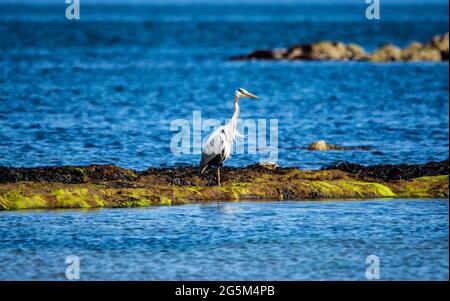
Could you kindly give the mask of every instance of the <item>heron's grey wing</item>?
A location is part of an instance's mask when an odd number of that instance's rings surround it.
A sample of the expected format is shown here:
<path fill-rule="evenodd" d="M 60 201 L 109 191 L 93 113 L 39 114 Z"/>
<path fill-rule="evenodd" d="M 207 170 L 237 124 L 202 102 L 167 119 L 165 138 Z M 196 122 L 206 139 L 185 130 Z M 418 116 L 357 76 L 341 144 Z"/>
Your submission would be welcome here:
<path fill-rule="evenodd" d="M 210 136 L 205 143 L 204 147 L 202 151 L 202 155 L 201 160 L 199 165 L 200 173 L 202 174 L 213 160 L 218 156 L 222 155 L 224 148 L 225 139 L 225 135 L 222 126 Z"/>

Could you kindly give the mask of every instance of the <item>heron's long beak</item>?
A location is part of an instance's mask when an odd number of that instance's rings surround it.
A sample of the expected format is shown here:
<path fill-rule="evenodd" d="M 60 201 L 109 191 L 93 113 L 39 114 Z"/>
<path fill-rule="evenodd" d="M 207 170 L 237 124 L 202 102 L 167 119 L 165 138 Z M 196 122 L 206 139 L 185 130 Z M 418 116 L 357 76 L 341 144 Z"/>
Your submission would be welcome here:
<path fill-rule="evenodd" d="M 259 97 L 248 92 L 246 93 L 249 98 L 258 99 L 259 99 Z"/>

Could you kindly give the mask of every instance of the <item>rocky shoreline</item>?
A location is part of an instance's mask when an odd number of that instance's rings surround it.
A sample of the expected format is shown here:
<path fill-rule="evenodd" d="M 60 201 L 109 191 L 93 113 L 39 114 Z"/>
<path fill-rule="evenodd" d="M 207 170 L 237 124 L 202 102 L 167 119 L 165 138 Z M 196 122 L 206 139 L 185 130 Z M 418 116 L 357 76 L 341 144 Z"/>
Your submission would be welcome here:
<path fill-rule="evenodd" d="M 210 169 L 203 177 L 198 177 L 196 167 L 154 168 L 139 172 L 110 165 L 100 165 L 30 168 L 16 168 L 0 167 L 0 210 L 37 209 L 65 208 L 134 207 L 161 205 L 169 205 L 213 201 L 264 200 L 289 200 L 343 198 L 421 197 L 448 198 L 449 192 L 448 180 L 449 160 L 439 162 L 433 162 L 425 164 L 411 164 L 365 166 L 343 162 L 315 171 L 303 170 L 293 167 L 282 167 L 267 165 L 254 165 L 243 168 L 225 167 L 222 172 L 222 187 L 215 186 L 215 171 Z"/>
<path fill-rule="evenodd" d="M 340 42 L 326 41 L 310 44 L 301 44 L 293 45 L 286 49 L 280 49 L 270 50 L 264 49 L 256 50 L 248 54 L 231 57 L 232 60 L 295 60 L 318 61 L 359 61 L 382 62 L 409 61 L 449 61 L 449 33 L 441 35 L 436 35 L 427 43 L 412 42 L 410 45 L 403 49 L 391 44 L 386 44 L 371 53 L 366 52 L 364 48 L 354 43 L 346 44 Z"/>

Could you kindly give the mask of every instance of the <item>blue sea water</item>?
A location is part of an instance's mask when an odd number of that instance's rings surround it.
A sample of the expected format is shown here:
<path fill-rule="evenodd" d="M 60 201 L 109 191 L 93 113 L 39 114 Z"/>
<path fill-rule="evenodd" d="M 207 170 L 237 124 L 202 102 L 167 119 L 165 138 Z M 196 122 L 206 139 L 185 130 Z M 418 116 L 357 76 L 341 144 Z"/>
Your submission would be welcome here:
<path fill-rule="evenodd" d="M 370 51 L 388 42 L 402 47 L 415 40 L 425 42 L 434 35 L 448 32 L 448 3 L 439 1 L 426 5 L 407 5 L 408 1 L 383 2 L 381 20 L 366 20 L 364 1 L 347 1 L 343 4 L 315 1 L 303 4 L 293 1 L 280 3 L 214 4 L 211 0 L 205 4 L 178 2 L 170 4 L 125 5 L 123 1 L 106 4 L 81 2 L 81 20 L 71 21 L 65 19 L 65 3 L 47 5 L 0 3 L 0 165 L 15 166 L 31 166 L 106 163 L 143 170 L 151 166 L 169 166 L 199 163 L 199 154 L 173 154 L 169 145 L 175 133 L 170 130 L 171 121 L 184 119 L 192 123 L 193 110 L 200 110 L 203 120 L 212 118 L 224 121 L 231 117 L 233 108 L 232 98 L 236 88 L 243 87 L 261 97 L 261 102 L 241 101 L 241 119 L 278 119 L 278 164 L 317 169 L 340 159 L 364 164 L 424 162 L 448 158 L 448 88 L 449 63 L 401 63 L 383 64 L 340 62 L 231 62 L 228 57 L 261 48 L 286 47 L 295 43 L 308 43 L 326 39 L 358 43 Z M 347 146 L 369 146 L 371 151 L 310 152 L 304 149 L 309 143 L 320 139 Z M 266 159 L 266 154 L 246 154 L 234 155 L 226 164 L 240 167 Z"/>
<path fill-rule="evenodd" d="M 70 255 L 78 256 L 80 265 L 80 280 L 366 280 L 367 258 L 371 254 L 379 257 L 380 280 L 448 280 L 448 201 L 436 200 L 370 200 L 366 201 L 331 201 L 218 203 L 132 209 L 125 209 L 35 211 L 0 212 L 0 229 L 15 229 L 0 232 L 0 280 L 24 279 L 33 280 L 66 280 L 66 257 Z"/>

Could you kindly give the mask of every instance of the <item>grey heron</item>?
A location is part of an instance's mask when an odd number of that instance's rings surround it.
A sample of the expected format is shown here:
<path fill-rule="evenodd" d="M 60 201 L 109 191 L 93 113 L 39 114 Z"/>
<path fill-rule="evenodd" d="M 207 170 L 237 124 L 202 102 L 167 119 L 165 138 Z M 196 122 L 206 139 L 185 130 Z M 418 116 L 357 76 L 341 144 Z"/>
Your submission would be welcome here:
<path fill-rule="evenodd" d="M 235 142 L 237 133 L 236 126 L 240 109 L 239 106 L 239 102 L 240 98 L 248 98 L 259 99 L 259 97 L 250 93 L 244 89 L 240 88 L 236 90 L 234 98 L 234 112 L 230 121 L 226 124 L 216 129 L 207 139 L 203 147 L 201 160 L 199 166 L 199 172 L 201 176 L 209 166 L 217 166 L 217 179 L 218 185 L 220 188 L 220 169 L 224 161 L 230 157 L 233 145 Z"/>

